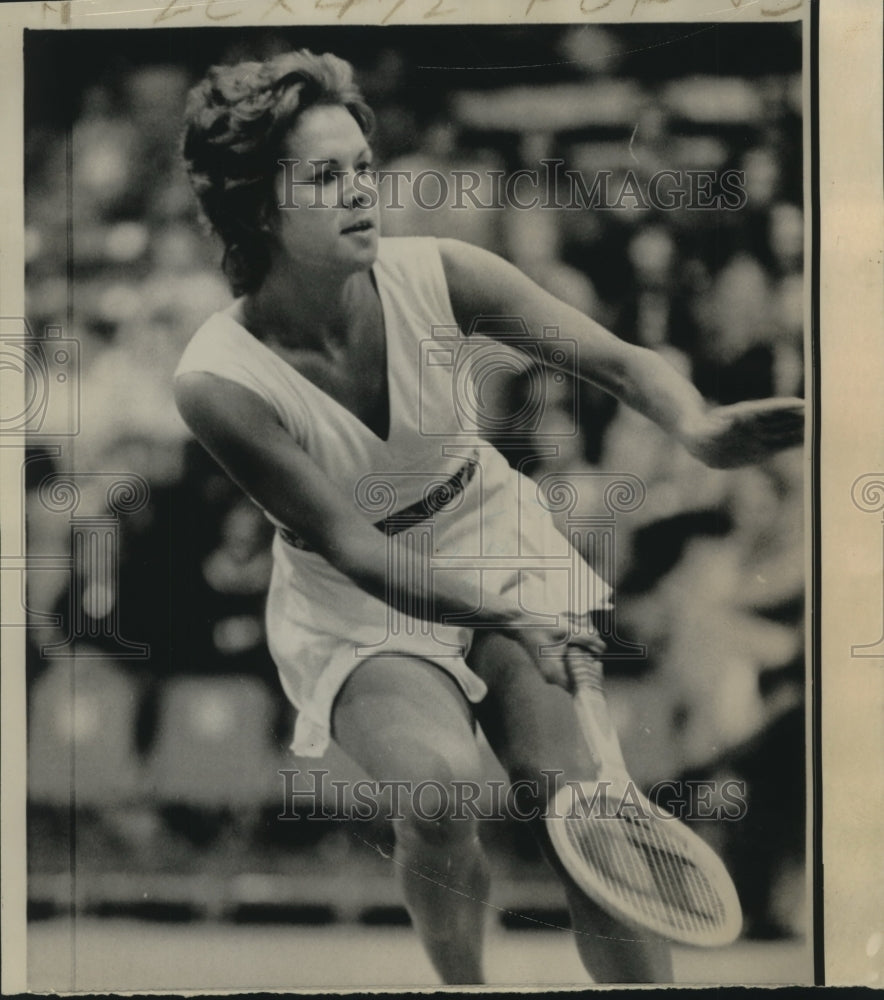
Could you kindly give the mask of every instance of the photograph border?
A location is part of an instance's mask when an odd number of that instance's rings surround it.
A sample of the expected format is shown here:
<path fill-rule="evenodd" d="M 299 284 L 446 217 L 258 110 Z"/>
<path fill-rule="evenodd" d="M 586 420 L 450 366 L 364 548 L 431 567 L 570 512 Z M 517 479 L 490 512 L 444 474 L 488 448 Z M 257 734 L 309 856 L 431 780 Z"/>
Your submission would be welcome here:
<path fill-rule="evenodd" d="M 838 413 L 837 397 L 827 382 L 829 373 L 839 385 L 852 377 L 865 388 L 884 350 L 866 335 L 861 354 L 869 359 L 863 379 L 845 358 L 835 359 L 832 333 L 827 331 L 827 311 L 853 294 L 849 286 L 823 291 L 831 263 L 830 250 L 822 242 L 824 228 L 838 227 L 841 204 L 823 194 L 831 165 L 826 162 L 826 146 L 840 112 L 831 113 L 832 105 L 855 93 L 869 93 L 881 79 L 880 54 L 871 77 L 869 64 L 843 58 L 841 66 L 820 68 L 836 16 L 817 0 L 764 1 L 756 13 L 758 19 L 801 10 L 805 28 L 804 50 L 808 57 L 802 79 L 808 102 L 804 112 L 804 160 L 807 262 L 805 298 L 808 322 L 806 370 L 811 408 L 807 454 L 810 461 L 805 489 L 808 560 L 808 681 L 808 873 L 813 933 L 813 970 L 815 984 L 865 984 L 873 972 L 857 970 L 855 981 L 843 969 L 860 928 L 842 886 L 856 884 L 855 867 L 865 864 L 870 904 L 876 895 L 872 855 L 862 863 L 843 850 L 844 839 L 853 836 L 852 817 L 845 814 L 847 789 L 851 789 L 851 760 L 833 759 L 825 738 L 830 731 L 843 735 L 859 705 L 863 709 L 856 732 L 880 743 L 882 720 L 875 715 L 874 683 L 880 686 L 881 664 L 858 662 L 849 644 L 859 640 L 852 632 L 874 630 L 874 599 L 856 608 L 856 586 L 874 586 L 877 581 L 864 576 L 859 584 L 850 566 L 836 566 L 827 556 L 834 544 L 847 549 L 874 541 L 870 516 L 851 518 L 851 500 L 845 488 L 855 481 L 855 475 L 823 466 L 831 460 L 833 447 L 849 434 L 850 418 L 863 420 L 874 432 L 855 446 L 853 466 L 869 473 L 877 471 L 874 399 L 864 390 Z M 0 164 L 0 209 L 7 221 L 0 270 L 0 315 L 24 315 L 23 282 L 21 235 L 23 173 L 21 83 L 24 72 L 20 29 L 40 27 L 39 18 L 57 18 L 54 30 L 75 30 L 100 25 L 109 28 L 119 18 L 134 29 L 193 27 L 193 22 L 230 28 L 241 24 L 240 16 L 248 0 L 164 0 L 152 7 L 98 0 L 61 0 L 57 3 L 7 4 L 0 9 L 5 65 L 0 69 L 3 116 L 8 136 L 15 136 Z M 2 864 L 4 993 L 26 990 L 25 974 L 8 957 L 27 954 L 18 942 L 25 931 L 24 799 L 25 793 L 24 671 L 9 667 L 23 662 L 24 630 L 4 628 L 0 637 L 5 666 L 0 675 L 2 687 L 2 812 L 4 852 Z M 870 211 L 865 231 L 849 233 L 856 244 L 852 259 L 869 259 L 856 309 L 880 320 L 880 302 L 874 294 L 875 254 L 880 255 L 881 215 Z M 18 491 L 21 454 L 14 445 L 0 440 L 0 471 L 4 484 L 0 498 L 5 553 L 16 543 L 11 526 L 21 521 L 21 500 Z M 507 5 L 489 0 L 474 4 L 475 22 L 494 24 L 505 6 L 511 24 L 517 21 L 511 7 L 548 18 L 564 10 L 586 9 L 582 0 L 531 0 Z M 855 164 L 862 192 L 881 191 L 880 141 L 863 145 L 849 122 L 841 122 L 849 150 L 862 149 L 868 156 L 868 171 Z M 671 0 L 665 7 L 645 0 L 627 4 L 609 0 L 603 6 L 590 8 L 602 15 L 630 8 L 648 20 L 680 21 L 690 1 Z M 323 18 L 317 24 L 369 15 L 379 4 L 345 0 L 338 4 L 318 0 L 309 15 Z M 858 32 L 863 25 L 880 40 L 880 11 L 871 12 L 873 0 L 856 0 L 855 9 L 842 8 L 842 33 Z M 408 9 L 419 5 L 434 11 L 439 24 L 451 14 L 455 4 L 389 0 L 394 16 L 406 18 Z M 718 20 L 724 6 L 712 0 L 693 0 L 706 10 L 685 20 Z M 881 773 L 866 774 L 866 793 L 880 804 L 884 784 Z M 878 85 L 875 99 L 868 100 L 863 121 L 873 120 L 882 93 Z M 846 692 L 839 676 L 845 657 L 848 668 L 856 668 Z M 263 5 L 285 13 L 296 0 L 269 0 Z M 727 14 L 742 17 L 750 5 L 731 0 Z M 3 579 L 3 604 L 18 593 Z M 851 626 L 866 613 L 870 620 L 863 630 Z M 875 843 L 874 836 L 859 846 L 864 850 Z M 298 23 L 286 18 L 279 26 L 294 26 Z M 838 174 L 839 183 L 853 183 L 858 178 L 845 179 Z M 884 896 L 884 877 L 879 877 L 878 889 Z M 833 515 L 833 494 L 841 505 Z M 881 810 L 872 820 L 881 828 Z M 834 525 L 839 517 L 850 524 Z M 880 961 L 881 952 L 867 955 Z M 559 23 L 574 23 L 565 15 Z"/>

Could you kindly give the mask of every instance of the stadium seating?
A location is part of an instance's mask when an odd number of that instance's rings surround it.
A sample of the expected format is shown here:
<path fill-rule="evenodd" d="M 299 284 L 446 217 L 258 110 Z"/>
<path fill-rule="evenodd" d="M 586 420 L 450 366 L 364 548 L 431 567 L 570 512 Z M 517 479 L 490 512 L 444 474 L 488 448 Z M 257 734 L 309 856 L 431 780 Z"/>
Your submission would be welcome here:
<path fill-rule="evenodd" d="M 204 807 L 230 807 L 257 806 L 271 798 L 277 802 L 279 798 L 278 758 L 272 745 L 274 702 L 265 684 L 256 678 L 243 676 L 197 678 L 182 676 L 170 679 L 162 691 L 156 740 L 146 767 L 146 791 L 159 803 L 172 804 L 181 802 Z"/>
<path fill-rule="evenodd" d="M 32 803 L 53 806 L 110 807 L 131 801 L 138 789 L 141 765 L 135 750 L 136 717 L 140 687 L 136 681 L 114 662 L 85 656 L 79 656 L 53 662 L 35 682 L 32 690 L 28 734 L 28 790 Z"/>

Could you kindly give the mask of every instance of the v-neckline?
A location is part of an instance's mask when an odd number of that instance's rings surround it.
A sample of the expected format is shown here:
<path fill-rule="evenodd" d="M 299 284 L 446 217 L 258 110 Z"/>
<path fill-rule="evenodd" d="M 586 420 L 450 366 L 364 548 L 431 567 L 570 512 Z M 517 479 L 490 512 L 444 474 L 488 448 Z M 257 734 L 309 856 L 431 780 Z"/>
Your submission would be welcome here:
<path fill-rule="evenodd" d="M 381 312 L 381 334 L 383 345 L 385 377 L 386 427 L 386 436 L 381 436 L 360 417 L 323 388 L 317 384 L 248 330 L 229 310 L 225 310 L 226 314 L 248 337 L 289 369 L 300 380 L 327 399 L 346 414 L 376 441 L 382 444 L 389 444 L 392 434 L 394 413 L 392 367 L 390 360 L 390 338 L 388 334 L 388 312 L 384 299 L 384 292 L 373 265 L 369 273 L 374 288 L 377 294 Z"/>

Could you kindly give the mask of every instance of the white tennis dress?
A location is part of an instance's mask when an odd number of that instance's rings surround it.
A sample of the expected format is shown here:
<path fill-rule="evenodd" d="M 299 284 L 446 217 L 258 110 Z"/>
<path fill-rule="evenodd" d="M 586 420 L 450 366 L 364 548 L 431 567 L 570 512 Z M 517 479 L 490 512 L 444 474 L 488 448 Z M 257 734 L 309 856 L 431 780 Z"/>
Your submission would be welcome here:
<path fill-rule="evenodd" d="M 583 614 L 608 604 L 610 589 L 571 548 L 537 498 L 535 483 L 512 470 L 501 454 L 478 437 L 468 415 L 474 391 L 470 374 L 476 351 L 497 349 L 494 342 L 465 337 L 457 327 L 435 238 L 381 238 L 373 271 L 382 303 L 386 335 L 390 422 L 386 441 L 253 336 L 227 310 L 212 315 L 188 344 L 175 373 L 208 372 L 246 387 L 271 405 L 283 426 L 353 504 L 353 514 L 393 532 L 408 522 L 416 557 L 388 570 L 402 574 L 454 574 L 486 593 L 509 587 L 539 624 L 556 624 L 555 616 L 569 611 Z M 367 657 L 377 653 L 423 657 L 451 674 L 471 702 L 481 701 L 487 688 L 465 663 L 474 630 L 468 625 L 436 625 L 424 619 L 417 608 L 409 616 L 368 594 L 268 515 L 278 529 L 273 545 L 273 570 L 266 611 L 268 644 L 287 696 L 298 710 L 292 749 L 303 756 L 321 756 L 329 745 L 332 704 L 346 677 Z"/>

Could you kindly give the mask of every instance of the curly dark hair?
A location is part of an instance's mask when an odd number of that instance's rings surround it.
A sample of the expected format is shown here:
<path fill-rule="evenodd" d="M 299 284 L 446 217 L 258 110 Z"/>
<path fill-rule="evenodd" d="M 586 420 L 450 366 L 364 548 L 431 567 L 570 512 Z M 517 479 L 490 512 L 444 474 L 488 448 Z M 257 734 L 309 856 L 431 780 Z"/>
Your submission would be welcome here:
<path fill-rule="evenodd" d="M 286 136 L 306 109 L 319 105 L 343 106 L 349 111 L 367 136 L 373 129 L 374 117 L 354 80 L 352 65 L 336 56 L 301 50 L 279 55 L 262 62 L 253 61 L 211 67 L 204 79 L 189 93 L 185 115 L 186 122 L 182 150 L 189 177 L 204 214 L 225 245 L 223 268 L 235 296 L 255 291 L 263 281 L 270 264 L 270 239 L 267 224 L 275 212 L 274 184 Z"/>

